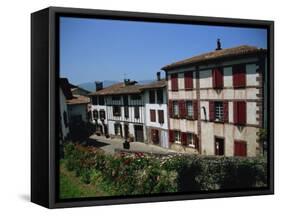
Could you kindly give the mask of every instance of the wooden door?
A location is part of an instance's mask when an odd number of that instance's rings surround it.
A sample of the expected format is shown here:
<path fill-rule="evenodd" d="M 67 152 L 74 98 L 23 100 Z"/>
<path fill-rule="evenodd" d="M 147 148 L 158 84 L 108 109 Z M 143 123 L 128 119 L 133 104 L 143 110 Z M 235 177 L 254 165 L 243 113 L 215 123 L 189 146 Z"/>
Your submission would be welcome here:
<path fill-rule="evenodd" d="M 156 129 L 151 129 L 151 139 L 153 144 L 159 144 L 159 131 Z"/>
<path fill-rule="evenodd" d="M 224 155 L 224 139 L 222 138 L 215 138 L 215 155 L 220 155 L 218 156 Z"/>
<path fill-rule="evenodd" d="M 124 124 L 124 135 L 126 139 L 129 137 L 129 128 L 128 124 Z"/>
<path fill-rule="evenodd" d="M 144 141 L 143 126 L 141 125 L 136 125 L 134 126 L 135 134 L 135 140 L 138 142 L 144 142 Z"/>

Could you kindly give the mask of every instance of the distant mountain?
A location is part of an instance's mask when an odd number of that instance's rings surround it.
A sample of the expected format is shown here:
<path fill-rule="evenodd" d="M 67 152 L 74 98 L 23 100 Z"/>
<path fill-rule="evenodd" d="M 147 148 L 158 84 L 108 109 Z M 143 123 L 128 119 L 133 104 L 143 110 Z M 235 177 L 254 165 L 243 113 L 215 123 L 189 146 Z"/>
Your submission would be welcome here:
<path fill-rule="evenodd" d="M 95 82 L 86 82 L 84 83 L 78 84 L 78 86 L 86 90 L 93 92 L 96 90 Z M 106 80 L 103 81 L 103 86 L 104 88 L 112 85 L 118 83 L 118 81 Z M 139 80 L 137 84 L 144 85 L 142 84 L 146 84 L 152 82 L 152 80 L 141 80 L 140 82 Z"/>

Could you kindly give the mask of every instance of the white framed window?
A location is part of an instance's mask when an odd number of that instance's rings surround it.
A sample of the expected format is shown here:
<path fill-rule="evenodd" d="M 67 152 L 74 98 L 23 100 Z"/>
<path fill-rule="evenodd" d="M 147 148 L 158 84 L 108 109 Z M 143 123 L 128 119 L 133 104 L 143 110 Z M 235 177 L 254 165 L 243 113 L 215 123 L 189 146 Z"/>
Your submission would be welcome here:
<path fill-rule="evenodd" d="M 179 116 L 179 108 L 178 101 L 173 101 L 173 116 Z"/>
<path fill-rule="evenodd" d="M 181 135 L 180 131 L 174 131 L 175 140 L 175 144 L 176 143 L 180 144 L 181 142 Z"/>
<path fill-rule="evenodd" d="M 187 143 L 189 147 L 195 148 L 193 147 L 195 147 L 194 138 L 193 134 L 191 133 L 187 133 L 187 137 L 188 143 Z"/>
<path fill-rule="evenodd" d="M 186 101 L 187 116 L 188 118 L 192 118 L 193 116 L 193 105 L 192 101 Z"/>
<path fill-rule="evenodd" d="M 221 102 L 215 102 L 215 121 L 223 121 L 224 112 L 223 111 L 223 103 Z"/>

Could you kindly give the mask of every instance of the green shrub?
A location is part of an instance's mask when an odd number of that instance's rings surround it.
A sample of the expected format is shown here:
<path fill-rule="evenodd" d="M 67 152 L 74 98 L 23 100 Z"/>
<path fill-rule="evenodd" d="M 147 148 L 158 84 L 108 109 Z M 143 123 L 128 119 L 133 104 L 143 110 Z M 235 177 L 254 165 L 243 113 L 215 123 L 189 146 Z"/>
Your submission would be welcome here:
<path fill-rule="evenodd" d="M 240 189 L 258 187 L 263 187 L 267 185 L 267 163 L 265 158 L 261 157 L 250 158 L 228 157 L 191 156 L 183 155 L 173 155 L 161 157 L 152 156 L 147 154 L 137 154 L 129 153 L 117 155 L 108 155 L 97 149 L 89 147 L 83 147 L 79 145 L 69 144 L 65 146 L 65 156 L 66 166 L 68 170 L 75 171 L 76 175 L 80 177 L 82 182 L 87 184 L 91 183 L 96 184 L 112 195 L 146 194 L 174 192 L 188 192 L 205 191 L 223 189 Z"/>

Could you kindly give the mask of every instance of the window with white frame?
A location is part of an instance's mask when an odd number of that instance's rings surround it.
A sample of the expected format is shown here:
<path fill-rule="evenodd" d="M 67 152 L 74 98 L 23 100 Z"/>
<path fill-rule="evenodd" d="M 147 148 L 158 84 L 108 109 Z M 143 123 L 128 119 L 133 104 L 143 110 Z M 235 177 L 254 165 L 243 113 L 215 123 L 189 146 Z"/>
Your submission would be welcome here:
<path fill-rule="evenodd" d="M 174 131 L 175 141 L 175 143 L 181 143 L 181 135 L 180 131 Z"/>
<path fill-rule="evenodd" d="M 178 101 L 173 101 L 173 116 L 179 116 L 179 108 Z"/>
<path fill-rule="evenodd" d="M 193 116 L 193 106 L 192 101 L 186 101 L 187 116 L 188 118 L 192 118 Z"/>
<path fill-rule="evenodd" d="M 187 137 L 188 143 L 187 143 L 189 147 L 193 147 L 194 148 L 195 147 L 194 138 L 193 134 L 191 133 L 187 133 Z"/>
<path fill-rule="evenodd" d="M 215 102 L 215 121 L 223 121 L 224 112 L 223 111 L 223 103 L 221 102 Z"/>

